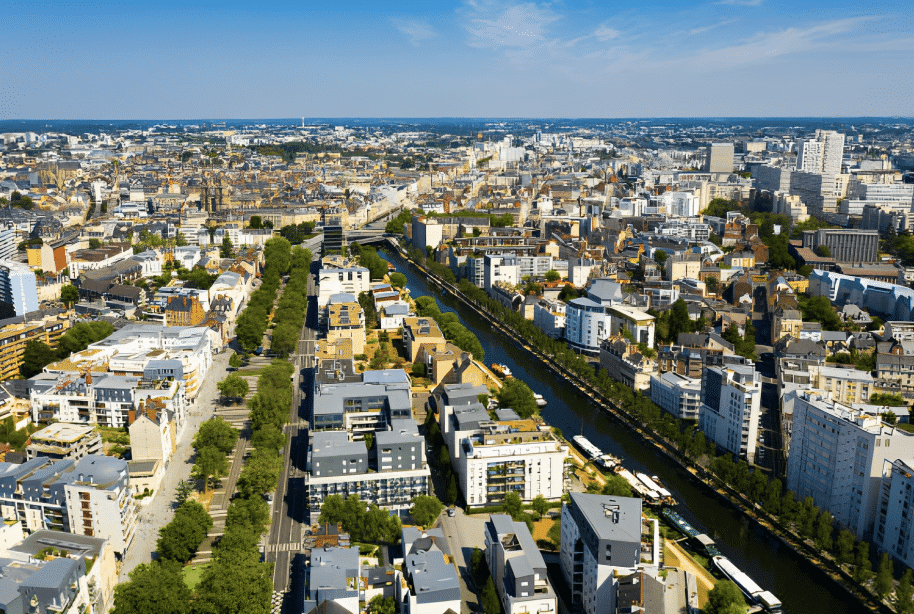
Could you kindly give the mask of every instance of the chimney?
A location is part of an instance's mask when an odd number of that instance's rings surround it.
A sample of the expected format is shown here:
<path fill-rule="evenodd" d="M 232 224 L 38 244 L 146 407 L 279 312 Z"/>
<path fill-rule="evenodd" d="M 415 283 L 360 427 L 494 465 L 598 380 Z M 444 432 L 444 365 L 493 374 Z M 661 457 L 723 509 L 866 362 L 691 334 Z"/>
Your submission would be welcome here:
<path fill-rule="evenodd" d="M 185 306 L 186 308 L 187 302 L 187 298 L 185 297 L 183 297 L 183 306 Z"/>

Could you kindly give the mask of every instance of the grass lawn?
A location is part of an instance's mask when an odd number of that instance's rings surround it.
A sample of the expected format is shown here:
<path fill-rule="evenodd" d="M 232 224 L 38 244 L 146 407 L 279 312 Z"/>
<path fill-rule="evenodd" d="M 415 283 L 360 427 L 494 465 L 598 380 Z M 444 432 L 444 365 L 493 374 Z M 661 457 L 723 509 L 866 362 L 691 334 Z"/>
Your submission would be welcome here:
<path fill-rule="evenodd" d="M 186 584 L 190 590 L 194 590 L 201 578 L 203 571 L 207 565 L 205 564 L 199 564 L 197 565 L 188 565 L 183 568 L 183 577 Z"/>

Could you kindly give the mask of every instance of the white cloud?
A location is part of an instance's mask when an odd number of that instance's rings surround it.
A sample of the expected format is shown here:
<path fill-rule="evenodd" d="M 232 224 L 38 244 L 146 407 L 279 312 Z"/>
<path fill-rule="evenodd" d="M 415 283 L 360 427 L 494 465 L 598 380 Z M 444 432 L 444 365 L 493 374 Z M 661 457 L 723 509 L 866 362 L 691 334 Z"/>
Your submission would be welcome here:
<path fill-rule="evenodd" d="M 470 37 L 469 44 L 474 47 L 496 49 L 526 49 L 541 45 L 546 42 L 546 27 L 560 17 L 547 9 L 531 3 L 511 6 L 496 15 L 478 14 L 483 8 L 478 4 L 469 2 L 468 6 L 477 10 L 477 16 L 471 19 L 466 27 Z"/>
<path fill-rule="evenodd" d="M 689 35 L 695 35 L 703 33 L 738 21 L 737 19 L 726 19 L 713 24 L 708 25 L 695 28 L 688 31 Z"/>
<path fill-rule="evenodd" d="M 607 41 L 615 38 L 620 35 L 620 31 L 603 25 L 598 28 L 593 34 L 598 40 L 603 41 Z"/>
<path fill-rule="evenodd" d="M 406 35 L 412 45 L 418 46 L 424 41 L 432 38 L 436 36 L 435 31 L 427 23 L 417 20 L 412 20 L 392 19 L 393 25 L 402 33 Z"/>

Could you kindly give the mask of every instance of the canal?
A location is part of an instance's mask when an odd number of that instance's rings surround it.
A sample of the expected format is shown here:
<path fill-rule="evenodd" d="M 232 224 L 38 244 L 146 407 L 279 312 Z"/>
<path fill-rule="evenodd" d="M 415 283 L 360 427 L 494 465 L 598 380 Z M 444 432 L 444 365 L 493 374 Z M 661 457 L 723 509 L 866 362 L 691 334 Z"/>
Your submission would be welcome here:
<path fill-rule="evenodd" d="M 548 423 L 559 428 L 567 439 L 581 433 L 604 451 L 620 457 L 627 468 L 659 476 L 681 504 L 677 511 L 698 529 L 704 531 L 716 541 L 722 553 L 764 588 L 773 592 L 782 602 L 786 611 L 793 614 L 836 614 L 859 612 L 861 608 L 857 601 L 831 581 L 824 573 L 749 521 L 686 473 L 671 464 L 663 455 L 640 443 L 628 431 L 591 402 L 589 398 L 546 368 L 535 358 L 491 327 L 486 320 L 451 297 L 432 290 L 407 262 L 397 254 L 381 252 L 407 279 L 407 285 L 413 297 L 429 295 L 436 297 L 442 310 L 456 313 L 463 324 L 478 337 L 485 352 L 485 364 L 502 363 L 510 368 L 514 376 L 526 382 L 533 391 L 543 395 L 548 403 L 540 413 Z"/>

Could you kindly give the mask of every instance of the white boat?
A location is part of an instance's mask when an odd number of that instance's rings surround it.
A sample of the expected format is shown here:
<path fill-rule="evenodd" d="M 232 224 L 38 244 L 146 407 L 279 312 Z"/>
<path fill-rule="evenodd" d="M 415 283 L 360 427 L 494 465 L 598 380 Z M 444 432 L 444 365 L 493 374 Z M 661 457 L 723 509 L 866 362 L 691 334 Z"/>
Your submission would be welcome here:
<path fill-rule="evenodd" d="M 603 455 L 603 452 L 583 436 L 580 435 L 573 437 L 573 441 L 588 455 L 590 460 L 595 460 Z"/>
<path fill-rule="evenodd" d="M 537 406 L 542 407 L 544 407 L 547 403 L 543 396 L 543 395 L 537 393 L 533 393 L 533 395 L 536 401 Z"/>

